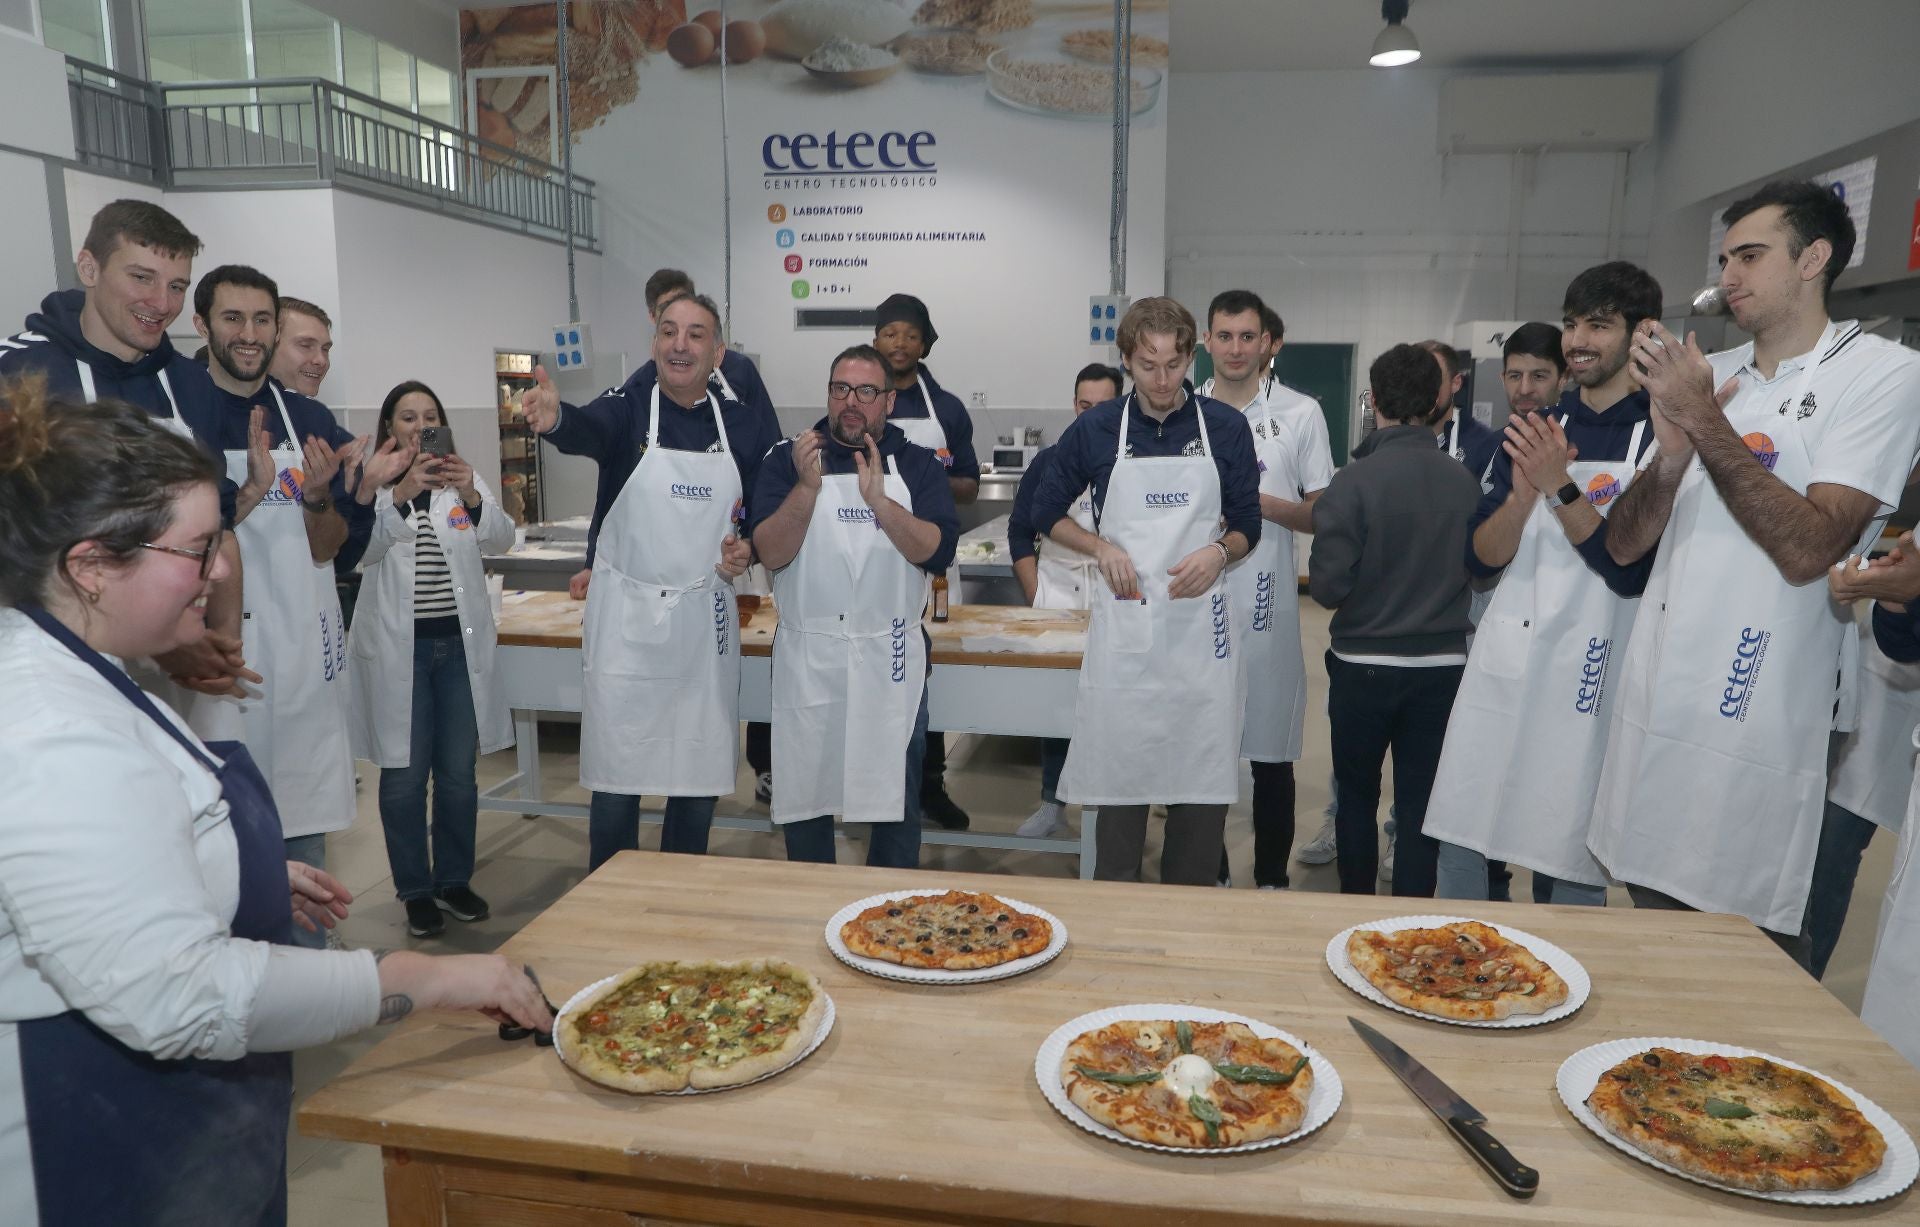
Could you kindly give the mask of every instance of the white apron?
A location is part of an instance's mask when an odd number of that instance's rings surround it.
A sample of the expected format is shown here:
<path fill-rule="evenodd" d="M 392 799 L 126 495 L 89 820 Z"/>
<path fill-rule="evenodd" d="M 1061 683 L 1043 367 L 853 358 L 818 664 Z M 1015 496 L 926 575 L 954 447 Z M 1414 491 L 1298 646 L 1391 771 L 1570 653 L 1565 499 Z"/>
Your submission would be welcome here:
<path fill-rule="evenodd" d="M 717 400 L 707 393 L 722 450 L 698 453 L 659 446 L 660 391 L 656 383 L 649 405 L 648 446 L 604 519 L 582 626 L 584 681 L 581 729 L 581 785 L 591 791 L 668 797 L 729 795 L 735 790 L 738 755 L 738 614 L 732 587 L 715 570 L 724 538 L 731 532 L 742 486 Z"/>
<path fill-rule="evenodd" d="M 1904 822 L 1880 916 L 1878 932 L 1860 1017 L 1911 1063 L 1920 1067 L 1920 888 L 1915 885 L 1915 851 L 1920 842 L 1920 821 L 1913 816 L 1920 803 L 1920 787 L 1910 787 Z M 1920 750 L 1920 727 L 1911 730 L 1909 746 Z M 1911 763 L 1911 752 L 1900 759 Z"/>
<path fill-rule="evenodd" d="M 1259 762 L 1295 762 L 1301 757 L 1307 686 L 1300 631 L 1294 534 L 1290 528 L 1268 521 L 1251 553 L 1228 568 L 1227 579 L 1248 685 L 1239 756 Z M 1303 496 L 1294 456 L 1281 443 L 1279 421 L 1270 408 L 1270 384 L 1263 380 L 1258 398 L 1246 408 L 1259 464 L 1261 493 L 1298 503 Z M 1201 393 L 1211 394 L 1211 379 Z"/>
<path fill-rule="evenodd" d="M 1099 575 L 1097 560 L 1092 556 L 1059 544 L 1044 533 L 1036 544 L 1037 554 L 1035 608 L 1086 610 L 1091 608 L 1093 593 L 1106 590 Z M 1084 531 L 1097 536 L 1098 530 L 1091 488 L 1082 492 L 1069 511 L 1070 519 Z"/>
<path fill-rule="evenodd" d="M 313 562 L 301 505 L 303 493 L 302 449 L 279 389 L 268 382 L 287 434 L 284 444 L 272 452 L 277 476 L 265 497 L 235 529 L 243 564 L 243 648 L 246 664 L 265 678 L 258 697 L 241 700 L 193 694 L 188 723 L 204 739 L 239 736 L 269 782 L 287 838 L 345 830 L 358 812 L 348 729 L 350 690 L 346 628 L 337 594 L 333 562 Z M 225 451 L 229 479 L 243 485 L 249 473 L 245 448 Z"/>
<path fill-rule="evenodd" d="M 773 656 L 772 696 L 773 820 L 777 825 L 837 813 L 850 822 L 897 822 L 906 819 L 905 760 L 926 679 L 926 650 L 921 623 L 932 583 L 924 569 L 907 561 L 878 525 L 860 494 L 857 475 L 824 475 L 801 549 L 772 579 L 779 620 Z M 885 482 L 886 495 L 911 512 L 911 493 L 889 457 Z"/>
<path fill-rule="evenodd" d="M 1910 738 L 1920 721 L 1920 664 L 1894 662 L 1873 641 L 1870 619 L 1859 620 L 1860 659 L 1858 674 L 1859 707 L 1855 730 L 1841 739 L 1830 766 L 1827 796 L 1833 803 L 1890 831 L 1899 832 L 1907 810 L 1914 773 L 1914 753 Z"/>
<path fill-rule="evenodd" d="M 1126 447 L 1133 397 L 1123 406 L 1115 460 L 1100 516 L 1103 536 L 1128 552 L 1139 580 L 1141 598 L 1124 600 L 1106 591 L 1094 602 L 1079 684 L 1072 743 L 1059 784 L 1060 800 L 1085 806 L 1164 803 L 1231 804 L 1238 796 L 1241 726 L 1246 678 L 1236 646 L 1225 574 L 1201 597 L 1178 600 L 1168 598 L 1169 570 L 1184 557 L 1218 539 L 1221 521 L 1220 484 L 1200 406 L 1200 455 L 1128 459 Z"/>
<path fill-rule="evenodd" d="M 953 459 L 946 434 L 939 420 L 931 394 L 923 377 L 916 373 L 916 380 L 928 415 L 924 418 L 889 418 L 889 422 L 900 429 L 908 441 L 933 451 L 944 467 L 951 470 Z"/>
<path fill-rule="evenodd" d="M 1547 500 L 1536 496 L 1515 555 L 1504 571 L 1474 640 L 1446 732 L 1424 829 L 1429 836 L 1571 882 L 1602 887 L 1607 876 L 1586 845 L 1594 795 L 1607 745 L 1614 670 L 1628 643 L 1639 601 L 1615 595 L 1568 542 Z M 1625 460 L 1570 463 L 1569 475 L 1603 517 L 1632 480 L 1646 425 L 1644 420 L 1633 427 Z"/>
<path fill-rule="evenodd" d="M 1738 914 L 1773 932 L 1798 933 L 1801 926 L 1822 821 L 1828 739 L 1849 612 L 1831 600 L 1823 577 L 1793 587 L 1738 524 L 1696 458 L 1682 480 L 1624 660 L 1607 754 L 1596 796 L 1589 846 L 1614 879 L 1657 889 L 1701 910 Z M 1743 390 L 1726 412 L 1732 427 L 1789 488 L 1804 494 L 1812 471 L 1808 437 L 1799 417 L 1777 413 L 1778 393 L 1757 386 Z M 1830 323 L 1789 395 L 1798 404 L 1834 334 Z"/>

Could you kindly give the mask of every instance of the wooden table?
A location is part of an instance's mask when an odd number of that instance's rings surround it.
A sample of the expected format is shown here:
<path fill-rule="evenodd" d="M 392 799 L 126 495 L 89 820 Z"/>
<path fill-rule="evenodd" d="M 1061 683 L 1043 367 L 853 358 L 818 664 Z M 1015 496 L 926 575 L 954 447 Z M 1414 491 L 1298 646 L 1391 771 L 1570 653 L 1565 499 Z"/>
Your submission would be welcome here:
<path fill-rule="evenodd" d="M 1815 1213 L 1708 1189 L 1652 1169 L 1588 1133 L 1557 1100 L 1553 1073 L 1567 1055 L 1594 1042 L 1639 1035 L 1687 1036 L 1753 1046 L 1824 1070 L 1869 1094 L 1911 1130 L 1920 1129 L 1920 1075 L 1752 927 L 1730 916 L 1476 903 L 1474 913 L 1517 924 L 1569 950 L 1593 975 L 1594 993 L 1582 1012 L 1555 1024 L 1496 1033 L 1422 1021 L 1371 1005 L 1336 982 L 1322 960 L 1330 936 L 1352 924 L 1417 910 L 1416 901 L 1297 892 L 1230 891 L 622 853 L 531 924 L 502 951 L 535 966 L 556 1003 L 601 976 L 649 959 L 775 955 L 812 968 L 837 1004 L 838 1024 L 821 1049 L 792 1069 L 753 1087 L 684 1098 L 634 1097 L 586 1084 L 529 1041 L 505 1045 L 479 1016 L 426 1015 L 409 1022 L 307 1101 L 298 1114 L 302 1132 L 383 1146 L 392 1225 L 705 1223 L 787 1225 L 914 1223 L 1128 1223 L 1615 1224 L 1750 1221 L 1915 1223 L 1920 1196 Z M 1336 1064 L 1346 1097 L 1329 1125 L 1298 1143 L 1240 1156 L 1184 1156 L 1142 1151 L 1086 1134 L 1055 1113 L 1034 1083 L 1036 1049 L 1060 1023 L 1102 1006 L 1166 1000 L 1251 1014 L 1301 1035 Z M 846 903 L 883 890 L 920 884 L 1008 891 L 1063 918 L 1072 941 L 1055 963 L 1011 980 L 947 989 L 870 978 L 836 962 L 822 941 L 825 919 Z M 1495 1133 L 1543 1175 L 1532 1201 L 1510 1200 L 1350 1031 L 1353 1014 L 1395 1039 L 1485 1112 Z"/>
<path fill-rule="evenodd" d="M 952 605 L 948 623 L 924 623 L 930 635 L 929 729 L 1030 737 L 1070 736 L 1088 614 L 1078 611 L 983 605 Z M 500 618 L 496 679 L 515 715 L 517 772 L 481 793 L 481 807 L 531 815 L 585 817 L 587 805 L 544 798 L 539 757 L 539 712 L 581 711 L 583 605 L 561 592 L 510 593 Z M 778 611 L 766 597 L 741 630 L 741 719 L 767 721 L 771 702 L 771 655 Z M 925 842 L 1077 856 L 1081 877 L 1091 878 L 1094 864 L 1094 822 L 1087 821 L 1076 838 L 1038 838 L 996 833 L 927 829 Z M 714 820 L 717 827 L 768 830 L 768 820 L 723 815 Z M 1001 640 L 1001 650 L 980 650 L 984 636 Z M 1040 637 L 1071 638 L 1065 649 Z M 642 818 L 659 823 L 661 812 L 649 809 Z"/>

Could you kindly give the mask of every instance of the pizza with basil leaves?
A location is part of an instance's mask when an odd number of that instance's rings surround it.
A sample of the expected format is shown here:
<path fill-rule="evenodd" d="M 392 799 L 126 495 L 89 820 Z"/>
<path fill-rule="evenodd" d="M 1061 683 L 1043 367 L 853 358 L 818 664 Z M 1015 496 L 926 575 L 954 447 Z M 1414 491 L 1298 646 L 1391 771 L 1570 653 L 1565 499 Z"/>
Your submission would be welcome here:
<path fill-rule="evenodd" d="M 1160 1145 L 1201 1149 L 1230 1147 L 1293 1133 L 1303 1124 L 1314 1077 L 1307 1057 L 1285 1040 L 1262 1038 L 1241 1022 L 1120 1021 L 1081 1034 L 1067 1045 L 1060 1071 L 1066 1095 L 1093 1119 L 1133 1139 Z"/>
<path fill-rule="evenodd" d="M 1585 1104 L 1610 1132 L 1635 1148 L 1694 1177 L 1747 1190 L 1773 1192 L 1841 1189 L 1876 1171 L 1885 1157 L 1885 1139 L 1846 1094 L 1816 1075 L 1757 1056 L 1731 1057 L 1653 1048 L 1622 1061 L 1601 1075 Z"/>
<path fill-rule="evenodd" d="M 726 963 L 654 962 L 630 970 L 564 1011 L 556 1022 L 568 1064 L 586 1078 L 612 1088 L 643 1093 L 720 1088 L 748 1083 L 791 1064 L 808 1050 L 825 1016 L 825 996 L 817 980 L 802 968 L 771 959 Z"/>

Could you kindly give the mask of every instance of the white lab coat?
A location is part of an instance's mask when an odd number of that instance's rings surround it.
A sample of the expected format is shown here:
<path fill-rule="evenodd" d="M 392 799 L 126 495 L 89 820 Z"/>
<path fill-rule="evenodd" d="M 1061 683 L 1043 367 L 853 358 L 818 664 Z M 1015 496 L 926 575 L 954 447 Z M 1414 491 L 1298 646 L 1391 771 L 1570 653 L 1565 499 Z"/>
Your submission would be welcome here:
<path fill-rule="evenodd" d="M 384 768 L 408 767 L 411 747 L 415 566 L 415 526 L 410 514 L 395 508 L 391 488 L 376 495 L 374 528 L 363 561 L 364 576 L 349 636 L 352 692 L 349 725 L 354 755 Z M 496 629 L 484 575 L 482 554 L 506 552 L 514 541 L 514 526 L 482 479 L 473 478 L 483 505 L 477 527 L 457 527 L 455 522 L 466 518 L 456 490 L 442 489 L 433 493 L 428 514 L 450 571 L 479 734 L 479 753 L 489 753 L 514 744 L 511 715 L 495 676 Z"/>

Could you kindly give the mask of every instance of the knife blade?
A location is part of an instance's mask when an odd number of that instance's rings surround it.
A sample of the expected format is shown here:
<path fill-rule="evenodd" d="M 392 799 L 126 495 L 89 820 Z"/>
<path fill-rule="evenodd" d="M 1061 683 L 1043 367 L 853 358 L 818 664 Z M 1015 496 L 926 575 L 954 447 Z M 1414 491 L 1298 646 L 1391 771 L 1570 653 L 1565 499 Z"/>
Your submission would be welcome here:
<path fill-rule="evenodd" d="M 1354 1031 L 1396 1076 L 1433 1112 L 1512 1197 L 1531 1197 L 1539 1187 L 1539 1172 L 1522 1163 L 1485 1128 L 1486 1117 L 1405 1050 L 1361 1020 L 1348 1016 Z"/>

